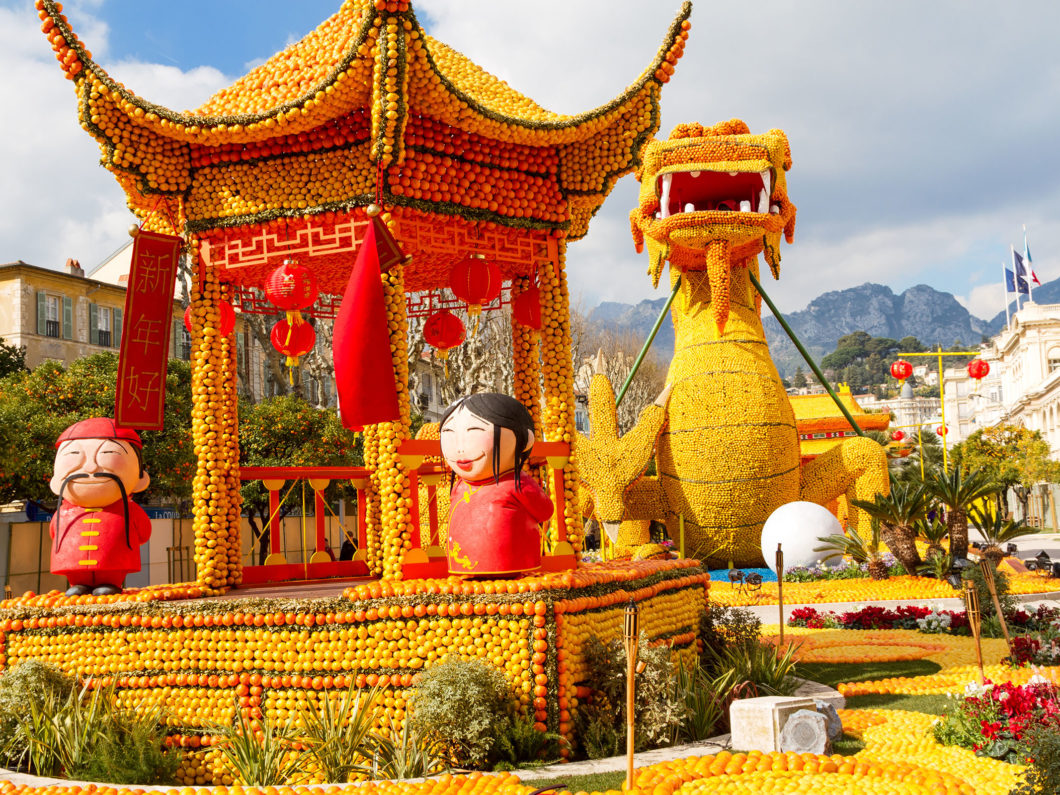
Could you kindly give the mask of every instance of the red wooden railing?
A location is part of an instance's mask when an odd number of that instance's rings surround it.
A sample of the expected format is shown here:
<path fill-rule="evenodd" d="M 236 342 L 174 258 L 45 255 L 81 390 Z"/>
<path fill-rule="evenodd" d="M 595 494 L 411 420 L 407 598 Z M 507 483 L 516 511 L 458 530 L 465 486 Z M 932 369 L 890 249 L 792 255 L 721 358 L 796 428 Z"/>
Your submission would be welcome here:
<path fill-rule="evenodd" d="M 239 473 L 242 481 L 261 480 L 269 494 L 269 517 L 266 530 L 270 540 L 270 552 L 264 565 L 243 567 L 243 585 L 290 581 L 369 576 L 366 560 L 365 493 L 370 472 L 364 467 L 243 467 Z M 407 552 L 403 565 L 404 578 L 445 577 L 448 571 L 445 553 L 441 546 L 436 494 L 439 487 L 448 488 L 448 470 L 443 464 L 426 461 L 440 456 L 439 440 L 405 440 L 398 451 L 409 475 L 411 492 L 412 549 Z M 290 563 L 283 557 L 279 515 L 281 490 L 288 480 L 307 480 L 314 493 L 314 552 L 301 563 Z M 575 556 L 566 536 L 564 476 L 563 468 L 569 458 L 569 444 L 562 442 L 538 442 L 534 447 L 530 461 L 531 466 L 547 465 L 551 470 L 555 509 L 552 519 L 556 541 L 544 561 L 545 570 L 560 570 L 576 566 Z M 357 491 L 358 527 L 357 551 L 352 561 L 335 560 L 326 540 L 326 506 L 323 493 L 332 480 L 349 480 Z M 421 538 L 420 483 L 427 487 L 429 539 Z"/>

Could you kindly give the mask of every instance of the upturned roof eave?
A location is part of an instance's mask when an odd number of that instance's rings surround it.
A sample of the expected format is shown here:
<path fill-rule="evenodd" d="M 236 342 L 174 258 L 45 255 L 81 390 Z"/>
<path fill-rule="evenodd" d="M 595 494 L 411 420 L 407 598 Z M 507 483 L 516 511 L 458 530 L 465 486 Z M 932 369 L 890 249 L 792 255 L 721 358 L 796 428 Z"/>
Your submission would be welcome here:
<path fill-rule="evenodd" d="M 81 82 L 89 74 L 131 107 L 137 124 L 148 123 L 158 134 L 179 141 L 217 146 L 261 139 L 260 133 L 251 135 L 246 129 L 249 125 L 264 124 L 292 111 L 299 111 L 342 78 L 358 60 L 369 60 L 357 51 L 365 43 L 374 24 L 375 14 L 366 14 L 355 38 L 326 78 L 297 98 L 257 113 L 216 115 L 177 112 L 138 96 L 113 78 L 93 59 L 56 6 L 55 0 L 37 0 L 37 6 L 65 40 L 65 44 L 75 55 L 71 61 L 63 63 L 63 68 L 75 82 Z M 651 82 L 662 83 L 657 75 L 691 12 L 691 2 L 686 0 L 671 25 L 663 43 L 649 67 L 623 93 L 597 108 L 573 116 L 559 116 L 552 120 L 531 119 L 497 111 L 459 89 L 437 64 L 430 52 L 431 38 L 424 33 L 409 10 L 414 26 L 424 38 L 428 64 L 438 76 L 441 84 L 451 96 L 466 104 L 482 119 L 534 131 L 536 145 L 572 142 L 595 131 L 594 121 L 620 110 L 638 96 Z M 349 108 L 337 108 L 334 114 L 315 117 L 324 121 L 349 113 Z M 290 125 L 273 127 L 276 136 L 295 132 Z M 209 129 L 214 137 L 204 142 L 197 133 Z M 71 74 L 73 59 L 81 65 Z M 420 105 L 414 98 L 410 98 L 412 106 Z M 157 123 L 163 120 L 169 123 L 163 127 Z"/>

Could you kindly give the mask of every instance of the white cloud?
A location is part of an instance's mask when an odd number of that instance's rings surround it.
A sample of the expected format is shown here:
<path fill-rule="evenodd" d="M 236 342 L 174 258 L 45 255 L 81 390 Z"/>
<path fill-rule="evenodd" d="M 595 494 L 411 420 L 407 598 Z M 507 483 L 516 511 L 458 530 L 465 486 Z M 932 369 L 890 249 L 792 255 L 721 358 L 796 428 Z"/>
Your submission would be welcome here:
<path fill-rule="evenodd" d="M 125 195 L 111 174 L 99 165 L 100 152 L 94 140 L 80 128 L 77 117 L 77 100 L 72 82 L 65 79 L 47 41 L 39 29 L 40 21 L 30 5 L 16 9 L 0 8 L 0 107 L 17 111 L 0 113 L 0 163 L 6 188 L 0 194 L 0 262 L 21 260 L 44 267 L 60 267 L 68 257 L 78 259 L 88 270 L 125 242 L 126 229 L 134 219 L 125 206 Z M 112 74 L 140 96 L 178 108 L 197 105 L 228 80 L 217 69 L 202 67 L 185 72 L 169 66 L 124 61 L 111 67 Z M 83 5 L 70 15 L 75 29 L 97 59 L 108 51 L 108 27 Z"/>

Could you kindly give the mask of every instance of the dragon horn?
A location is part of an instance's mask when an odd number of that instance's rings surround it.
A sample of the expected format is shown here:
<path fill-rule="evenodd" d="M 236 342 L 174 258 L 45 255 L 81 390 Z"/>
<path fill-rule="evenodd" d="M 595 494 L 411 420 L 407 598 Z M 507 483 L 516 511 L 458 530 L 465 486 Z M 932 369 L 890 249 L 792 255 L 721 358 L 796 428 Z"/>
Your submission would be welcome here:
<path fill-rule="evenodd" d="M 717 327 L 719 338 L 723 333 L 729 314 L 730 304 L 730 243 L 725 240 L 712 240 L 707 246 L 705 253 L 707 273 L 711 294 L 711 309 Z"/>

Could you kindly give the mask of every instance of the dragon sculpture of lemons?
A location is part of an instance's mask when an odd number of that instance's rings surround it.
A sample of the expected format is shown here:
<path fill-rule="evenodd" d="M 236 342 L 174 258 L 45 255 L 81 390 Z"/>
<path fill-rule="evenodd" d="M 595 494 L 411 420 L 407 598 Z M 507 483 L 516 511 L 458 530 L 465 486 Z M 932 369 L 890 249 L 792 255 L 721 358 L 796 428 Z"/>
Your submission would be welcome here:
<path fill-rule="evenodd" d="M 658 284 L 668 262 L 670 284 L 681 283 L 670 310 L 675 330 L 675 351 L 667 376 L 667 389 L 626 435 L 618 436 L 613 385 L 598 372 L 590 385 L 591 437 L 578 436 L 576 447 L 584 495 L 613 541 L 630 547 L 648 543 L 644 519 L 663 520 L 675 542 L 683 525 L 686 554 L 717 564 L 762 565 L 760 539 L 764 522 L 778 506 L 800 499 L 831 506 L 839 497 L 868 499 L 889 489 L 884 448 L 868 438 L 849 438 L 802 467 L 793 410 L 769 352 L 760 316 L 760 297 L 749 276 L 758 277 L 760 253 L 776 279 L 779 273 L 781 235 L 792 241 L 796 210 L 786 194 L 786 172 L 792 164 L 787 136 L 779 129 L 753 136 L 744 122 L 735 119 L 707 128 L 697 124 L 679 125 L 667 141 L 649 140 L 641 154 L 639 206 L 631 212 L 632 233 L 639 252 L 647 242 L 653 286 Z M 847 517 L 852 530 L 865 534 L 869 517 L 851 506 Z M 655 475 L 645 475 L 654 454 Z"/>

